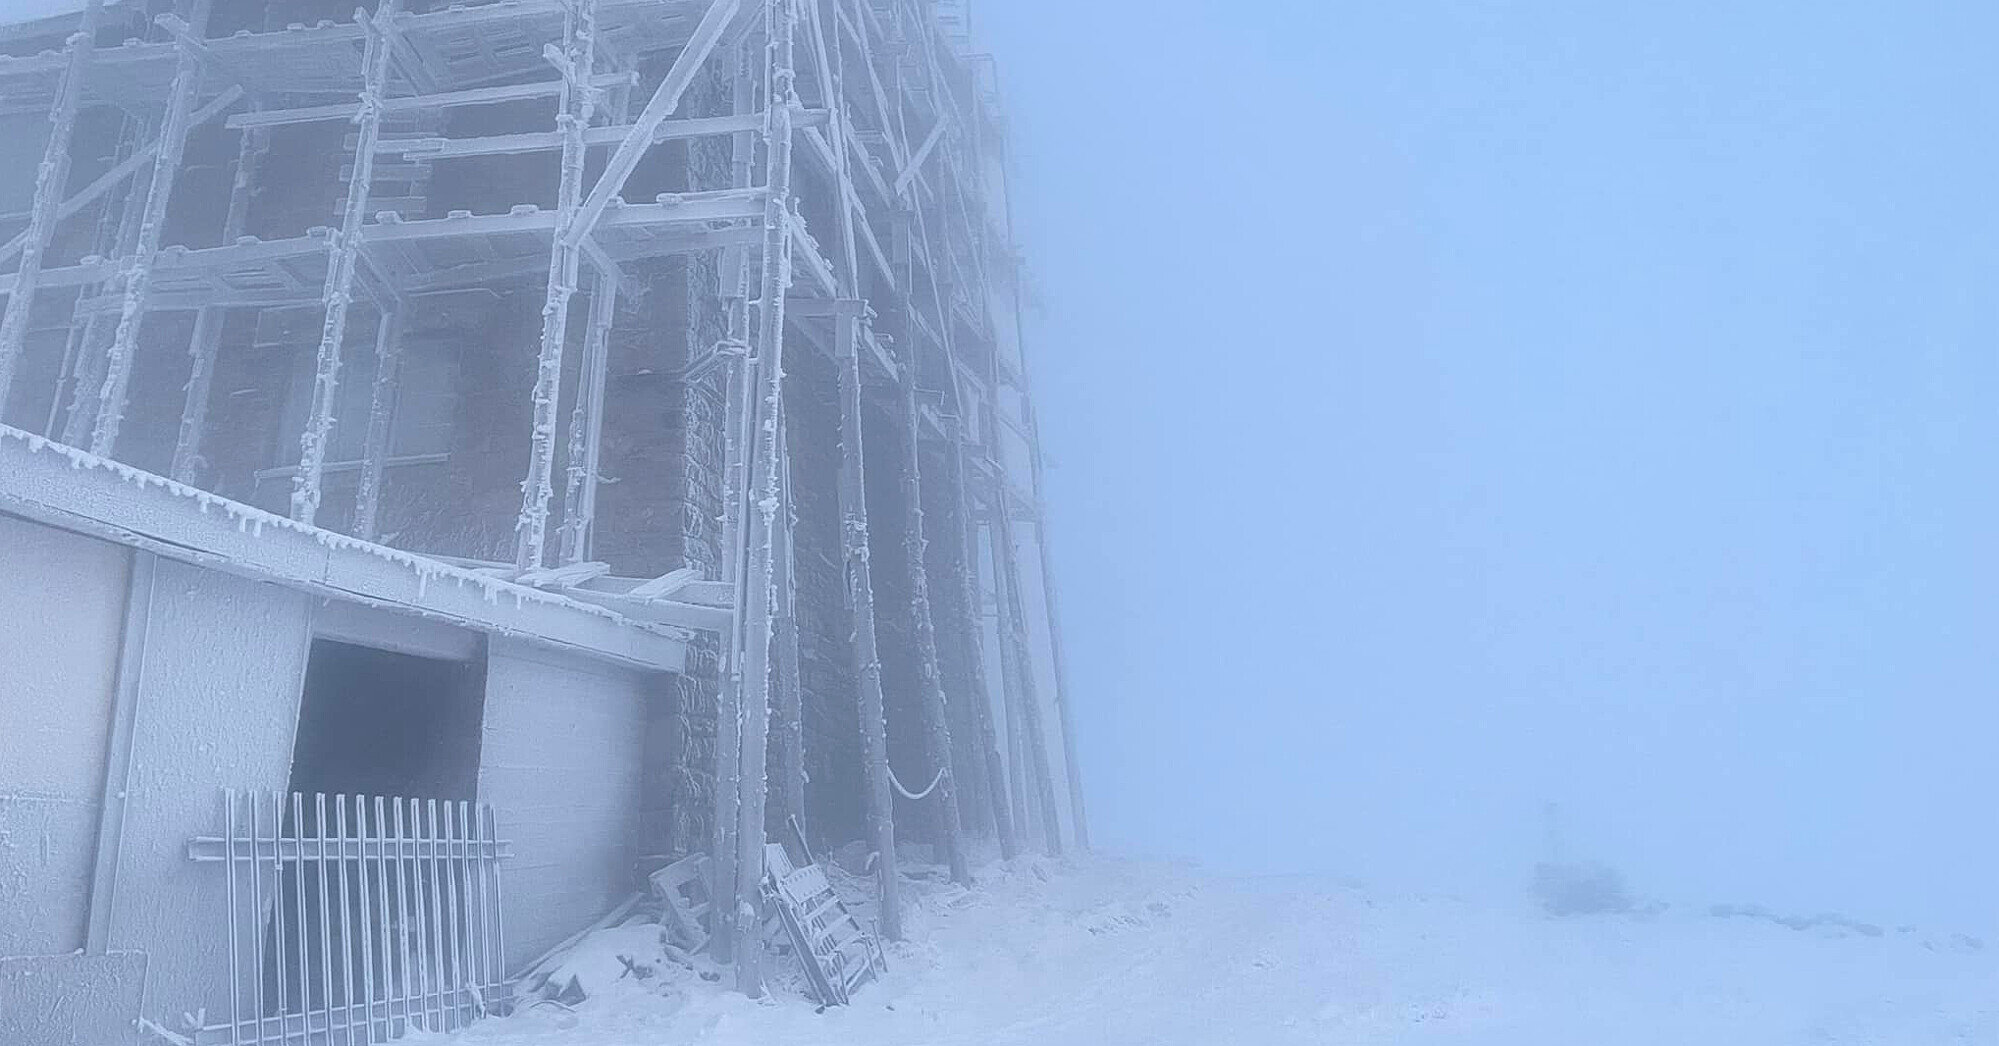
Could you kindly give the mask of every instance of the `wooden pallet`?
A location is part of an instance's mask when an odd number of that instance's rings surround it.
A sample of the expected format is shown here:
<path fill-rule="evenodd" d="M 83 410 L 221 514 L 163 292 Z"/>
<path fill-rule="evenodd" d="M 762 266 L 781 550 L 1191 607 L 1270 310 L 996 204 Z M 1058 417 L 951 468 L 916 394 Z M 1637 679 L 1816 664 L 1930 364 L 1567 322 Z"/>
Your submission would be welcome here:
<path fill-rule="evenodd" d="M 766 872 L 764 892 L 799 957 L 816 996 L 823 1005 L 844 1005 L 850 1001 L 853 991 L 886 971 L 885 958 L 874 936 L 866 931 L 841 900 L 817 863 L 795 867 L 781 844 L 766 845 Z"/>

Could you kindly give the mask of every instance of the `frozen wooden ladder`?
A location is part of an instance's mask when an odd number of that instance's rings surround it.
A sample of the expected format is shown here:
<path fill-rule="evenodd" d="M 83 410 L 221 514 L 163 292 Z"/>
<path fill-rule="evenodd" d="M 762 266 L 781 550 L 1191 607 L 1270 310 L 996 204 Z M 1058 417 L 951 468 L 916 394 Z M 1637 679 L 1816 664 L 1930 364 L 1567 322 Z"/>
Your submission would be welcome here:
<path fill-rule="evenodd" d="M 817 863 L 795 868 L 781 843 L 766 844 L 765 893 L 791 941 L 819 1001 L 825 1005 L 845 1005 L 855 989 L 886 970 L 885 958 L 874 936 L 865 931 L 834 890 Z"/>

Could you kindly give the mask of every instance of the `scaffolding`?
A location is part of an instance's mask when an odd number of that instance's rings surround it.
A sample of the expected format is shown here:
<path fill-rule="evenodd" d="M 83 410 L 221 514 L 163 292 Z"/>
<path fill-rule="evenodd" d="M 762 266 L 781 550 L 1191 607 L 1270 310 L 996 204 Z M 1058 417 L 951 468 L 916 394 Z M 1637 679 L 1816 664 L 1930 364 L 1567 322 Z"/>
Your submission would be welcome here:
<path fill-rule="evenodd" d="M 396 428 L 411 410 L 404 372 L 412 333 L 431 299 L 545 276 L 510 553 L 459 564 L 718 638 L 716 733 L 709 831 L 717 948 L 735 961 L 742 991 L 762 992 L 757 912 L 767 822 L 807 815 L 799 637 L 800 603 L 798 431 L 787 422 L 786 344 L 822 354 L 838 381 L 837 520 L 854 692 L 817 698 L 850 702 L 858 722 L 867 844 L 875 853 L 884 934 L 899 937 L 896 801 L 933 803 L 935 840 L 954 880 L 969 881 L 972 840 L 987 836 L 1010 858 L 1034 826 L 1049 853 L 1087 841 L 1041 495 L 1043 466 L 1021 341 L 1022 280 L 1007 207 L 1003 126 L 991 60 L 970 51 L 965 0 L 506 0 L 445 6 L 385 0 L 346 19 L 278 24 L 277 11 L 312 8 L 312 0 L 269 0 L 261 27 L 220 29 L 210 0 L 187 0 L 174 12 L 92 0 L 81 14 L 0 32 L 0 116 L 45 112 L 51 124 L 30 207 L 1 249 L 0 419 L 111 458 L 131 455 L 129 418 L 147 321 L 173 312 L 193 315 L 167 472 L 192 484 L 218 435 L 217 367 L 231 317 L 317 308 L 310 372 L 287 501 L 292 519 L 394 546 L 382 523 Z M 638 268 L 695 255 L 712 260 L 721 337 L 687 347 L 683 381 L 710 374 L 725 392 L 719 562 L 624 579 L 598 558 L 609 369 Z M 343 193 L 328 225 L 251 234 L 253 201 L 271 182 L 278 137 L 341 127 Z M 553 207 L 518 202 L 502 213 L 436 212 L 423 187 L 445 166 L 524 158 L 554 164 Z M 194 135 L 219 136 L 230 159 L 226 209 L 217 225 L 173 243 Z M 726 184 L 624 200 L 642 166 L 670 144 L 727 150 Z M 357 463 L 334 462 L 344 375 L 356 361 L 348 326 L 372 314 L 372 370 Z M 70 329 L 46 396 L 23 388 L 35 314 L 63 308 Z M 121 149 L 82 187 L 69 185 L 81 122 L 91 113 L 117 113 Z M 897 469 L 899 557 L 870 557 L 870 473 Z M 553 105 L 553 125 L 450 133 L 457 114 L 507 112 L 525 103 Z M 358 475 L 349 521 L 330 525 L 321 514 L 329 474 L 350 465 Z M 882 668 L 889 653 L 914 666 L 903 722 L 891 723 Z M 876 578 L 890 570 L 909 607 L 877 608 Z M 692 92 L 726 91 L 726 112 L 689 113 Z M 894 772 L 891 742 L 926 761 Z M 895 437 L 879 449 L 863 436 L 873 418 Z M 878 613 L 908 625 L 878 631 Z M 140 38 L 104 40 L 136 25 Z"/>

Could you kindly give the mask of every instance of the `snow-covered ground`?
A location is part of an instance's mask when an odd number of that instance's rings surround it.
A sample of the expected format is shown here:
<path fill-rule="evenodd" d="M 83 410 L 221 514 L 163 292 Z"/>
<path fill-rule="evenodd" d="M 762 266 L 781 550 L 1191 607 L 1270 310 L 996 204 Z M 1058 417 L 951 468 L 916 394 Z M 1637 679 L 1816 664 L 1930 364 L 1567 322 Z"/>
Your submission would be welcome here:
<path fill-rule="evenodd" d="M 853 1007 L 820 1012 L 785 985 L 765 1002 L 752 1002 L 669 962 L 648 982 L 619 978 L 571 1012 L 549 1004 L 451 1036 L 415 1040 L 457 1046 L 804 1046 L 1054 1046 L 1473 1043 L 1495 1046 L 1788 1046 L 1792 1044 L 1999 1044 L 1999 949 L 1911 932 L 1840 936 L 1673 909 L 1648 917 L 1545 918 L 1526 904 L 1509 911 L 1457 901 L 1373 895 L 1318 879 L 1218 879 L 1188 869 L 1091 857 L 990 867 L 971 894 L 931 880 L 910 882 L 909 942 L 891 946 L 888 980 L 860 991 Z M 634 926 L 623 931 L 642 949 L 651 934 Z"/>

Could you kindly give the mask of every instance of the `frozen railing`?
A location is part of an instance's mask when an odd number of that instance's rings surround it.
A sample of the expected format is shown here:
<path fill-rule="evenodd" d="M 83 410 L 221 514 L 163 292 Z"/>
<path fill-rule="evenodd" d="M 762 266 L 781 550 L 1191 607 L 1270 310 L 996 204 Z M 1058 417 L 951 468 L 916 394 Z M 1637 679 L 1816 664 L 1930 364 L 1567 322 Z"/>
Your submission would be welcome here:
<path fill-rule="evenodd" d="M 230 982 L 226 1022 L 212 1016 L 196 1041 L 241 1046 L 383 1043 L 411 1030 L 454 1031 L 501 1004 L 506 976 L 499 862 L 510 855 L 489 805 L 430 799 L 241 791 L 223 791 L 222 833 L 192 840 L 190 858 L 220 864 Z"/>

